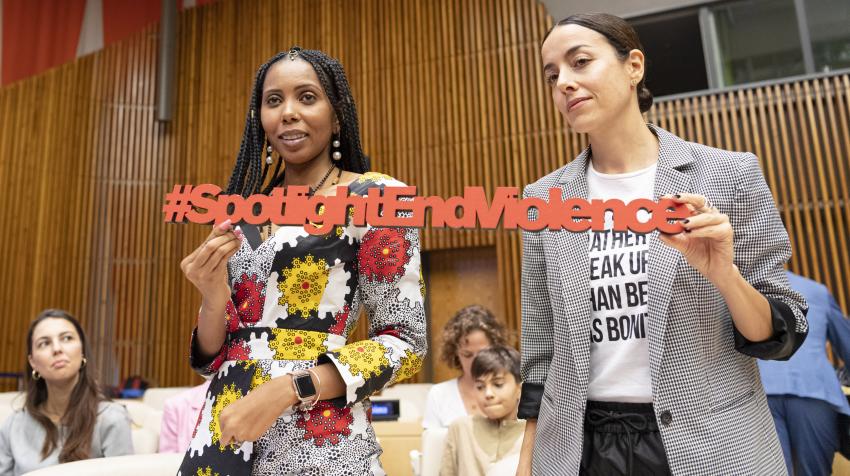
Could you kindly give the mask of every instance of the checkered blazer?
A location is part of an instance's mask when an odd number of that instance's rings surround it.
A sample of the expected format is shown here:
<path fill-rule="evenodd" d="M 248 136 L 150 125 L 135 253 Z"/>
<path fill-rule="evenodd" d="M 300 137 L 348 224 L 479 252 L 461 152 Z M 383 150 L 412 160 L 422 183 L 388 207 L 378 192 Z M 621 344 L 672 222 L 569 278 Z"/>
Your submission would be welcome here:
<path fill-rule="evenodd" d="M 688 142 L 651 124 L 661 144 L 653 197 L 684 192 L 702 194 L 730 218 L 734 231 L 734 260 L 744 278 L 765 296 L 771 304 L 775 334 L 771 340 L 761 343 L 748 342 L 734 328 L 731 316 L 719 292 L 676 251 L 666 246 L 651 234 L 648 264 L 648 332 L 653 399 L 662 438 L 673 474 L 779 475 L 787 472 L 754 357 L 787 359 L 802 342 L 807 331 L 805 299 L 790 289 L 783 267 L 791 254 L 790 243 L 754 154 L 730 152 Z M 522 292 L 522 371 L 524 386 L 519 416 L 538 419 L 533 460 L 533 475 L 578 474 L 582 454 L 583 428 L 589 374 L 590 322 L 588 234 L 546 230 L 523 233 Z M 526 187 L 524 195 L 547 199 L 549 188 L 561 187 L 563 198 L 588 196 L 586 173 L 589 158 L 587 149 L 572 162 Z"/>

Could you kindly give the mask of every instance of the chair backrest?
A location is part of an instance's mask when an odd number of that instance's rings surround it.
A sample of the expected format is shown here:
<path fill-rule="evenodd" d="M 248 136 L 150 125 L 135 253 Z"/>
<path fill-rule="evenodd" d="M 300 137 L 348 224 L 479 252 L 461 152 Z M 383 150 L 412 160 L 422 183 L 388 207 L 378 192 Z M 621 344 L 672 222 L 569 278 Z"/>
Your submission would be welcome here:
<path fill-rule="evenodd" d="M 447 428 L 431 428 L 423 431 L 422 438 L 421 472 L 421 476 L 439 476 L 440 468 L 448 430 Z"/>
<path fill-rule="evenodd" d="M 15 391 L 11 392 L 4 392 L 0 393 L 0 405 L 11 405 L 14 409 L 18 409 L 23 408 L 25 401 L 25 394 L 22 392 L 18 392 Z"/>
<path fill-rule="evenodd" d="M 27 473 L 27 476 L 112 476 L 116 475 L 129 476 L 172 476 L 176 474 L 183 459 L 183 453 L 160 453 L 156 454 L 133 455 L 92 459 L 57 465 Z"/>
<path fill-rule="evenodd" d="M 164 404 L 167 399 L 191 388 L 192 387 L 156 387 L 152 388 L 148 388 L 144 393 L 142 397 L 142 402 L 151 407 L 158 410 L 163 410 Z"/>
<path fill-rule="evenodd" d="M 116 402 L 124 405 L 127 409 L 133 423 L 132 430 L 132 436 L 135 454 L 143 454 L 156 453 L 158 450 L 159 436 L 161 428 L 162 411 L 151 407 L 140 401 L 136 400 L 125 400 L 117 399 Z"/>

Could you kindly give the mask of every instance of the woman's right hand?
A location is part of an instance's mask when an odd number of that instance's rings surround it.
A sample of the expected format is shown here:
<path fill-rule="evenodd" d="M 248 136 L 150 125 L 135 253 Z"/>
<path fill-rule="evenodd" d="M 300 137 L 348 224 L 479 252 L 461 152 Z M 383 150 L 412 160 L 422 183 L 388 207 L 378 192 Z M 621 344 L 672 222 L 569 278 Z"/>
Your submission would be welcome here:
<path fill-rule="evenodd" d="M 229 219 L 219 224 L 214 226 L 212 231 L 203 243 L 181 262 L 181 268 L 185 276 L 201 292 L 204 303 L 223 308 L 231 294 L 230 287 L 227 281 L 227 262 L 239 248 L 243 238 L 242 231 L 233 227 Z"/>

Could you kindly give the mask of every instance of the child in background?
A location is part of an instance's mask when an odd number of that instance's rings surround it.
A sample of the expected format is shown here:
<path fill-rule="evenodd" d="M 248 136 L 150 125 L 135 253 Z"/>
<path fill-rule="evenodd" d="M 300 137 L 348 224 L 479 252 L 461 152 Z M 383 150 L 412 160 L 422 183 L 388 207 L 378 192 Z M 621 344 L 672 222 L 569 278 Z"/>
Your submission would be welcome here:
<path fill-rule="evenodd" d="M 467 475 L 482 475 L 491 476 L 507 474 L 515 474 L 526 421 L 517 419 L 517 409 L 521 393 L 520 370 L 520 354 L 512 348 L 505 346 L 495 346 L 479 352 L 471 365 L 471 373 L 476 385 L 478 404 L 484 416 L 471 415 L 458 419 L 449 427 L 440 475 L 444 476 Z"/>

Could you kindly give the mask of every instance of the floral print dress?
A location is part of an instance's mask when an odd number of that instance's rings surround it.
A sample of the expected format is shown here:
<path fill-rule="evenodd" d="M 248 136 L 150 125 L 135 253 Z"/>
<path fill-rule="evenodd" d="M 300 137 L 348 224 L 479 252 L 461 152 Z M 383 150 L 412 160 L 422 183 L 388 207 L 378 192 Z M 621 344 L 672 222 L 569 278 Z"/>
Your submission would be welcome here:
<path fill-rule="evenodd" d="M 421 271 L 419 235 L 416 228 L 382 228 L 347 225 L 334 227 L 326 235 L 312 236 L 299 226 L 282 226 L 266 241 L 260 242 L 258 228 L 242 225 L 246 238 L 227 265 L 233 296 L 226 309 L 227 338 L 219 352 L 210 362 L 200 360 L 196 332 L 192 334 L 190 363 L 200 374 L 213 376 L 192 440 L 179 471 L 179 476 L 274 475 L 385 475 L 378 459 L 381 451 L 370 423 L 369 396 L 390 384 L 409 378 L 419 370 L 427 348 L 424 307 L 424 287 Z M 257 442 L 246 442 L 237 448 L 222 444 L 218 415 L 226 406 L 271 379 L 323 363 L 333 363 L 347 385 L 344 397 L 319 402 L 309 413 L 288 408 Z M 371 187 L 404 186 L 401 182 L 381 174 L 367 173 L 349 185 L 350 194 L 366 195 Z M 348 343 L 347 338 L 356 324 L 362 308 L 368 313 L 370 339 Z"/>

